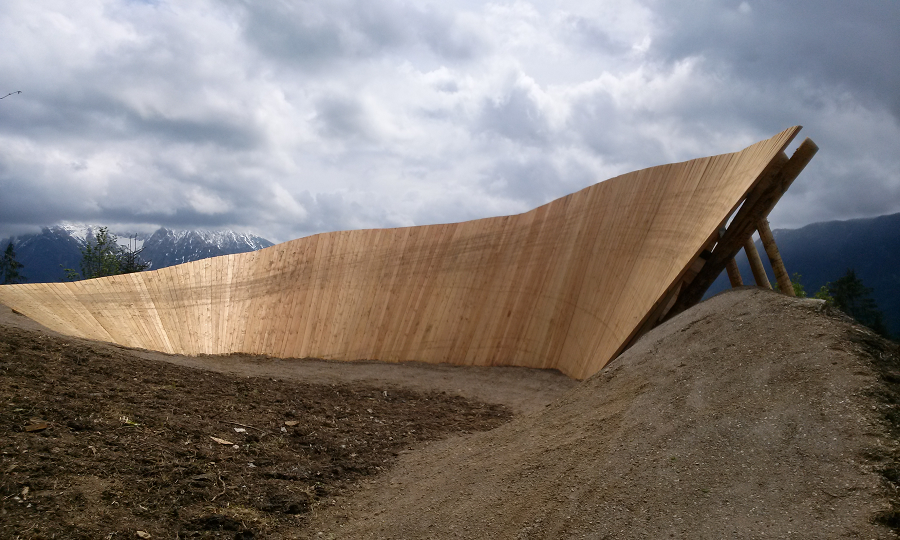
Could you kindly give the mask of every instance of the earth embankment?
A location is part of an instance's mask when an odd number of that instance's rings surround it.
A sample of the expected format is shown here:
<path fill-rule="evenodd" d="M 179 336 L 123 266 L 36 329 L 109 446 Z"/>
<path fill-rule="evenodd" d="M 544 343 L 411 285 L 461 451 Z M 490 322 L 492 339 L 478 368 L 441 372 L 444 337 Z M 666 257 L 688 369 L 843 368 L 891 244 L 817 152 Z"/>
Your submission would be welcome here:
<path fill-rule="evenodd" d="M 889 484 L 881 472 L 892 470 L 896 443 L 887 419 L 894 407 L 890 380 L 896 376 L 897 359 L 886 342 L 840 318 L 823 314 L 823 305 L 812 300 L 798 300 L 755 288 L 726 292 L 656 328 L 613 363 L 556 402 L 488 432 L 450 439 L 406 456 L 387 476 L 315 515 L 311 536 L 331 538 L 893 538 L 895 533 L 877 521 L 890 521 Z"/>

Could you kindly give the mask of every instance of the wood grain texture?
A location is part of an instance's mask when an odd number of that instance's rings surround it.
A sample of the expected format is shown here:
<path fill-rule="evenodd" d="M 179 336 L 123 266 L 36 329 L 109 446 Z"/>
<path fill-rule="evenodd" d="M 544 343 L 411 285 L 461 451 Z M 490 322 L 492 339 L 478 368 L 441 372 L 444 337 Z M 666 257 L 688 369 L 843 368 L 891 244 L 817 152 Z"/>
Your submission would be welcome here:
<path fill-rule="evenodd" d="M 726 268 L 730 283 L 731 287 L 740 287 L 744 285 L 736 260 L 733 258 L 727 261 Z"/>
<path fill-rule="evenodd" d="M 762 244 L 765 250 L 780 290 L 784 294 L 791 296 L 795 296 L 794 288 L 779 251 L 767 218 L 763 218 L 759 221 L 758 230 Z"/>
<path fill-rule="evenodd" d="M 725 267 L 728 260 L 734 257 L 757 227 L 759 219 L 768 215 L 783 194 L 818 151 L 818 146 L 808 138 L 799 145 L 790 158 L 783 152 L 774 157 L 741 203 L 740 208 L 730 222 L 711 251 L 711 255 L 702 269 L 695 278 L 684 286 L 672 308 L 664 317 L 669 319 L 700 301 L 704 293 Z"/>
<path fill-rule="evenodd" d="M 751 237 L 747 239 L 744 246 L 744 250 L 749 262 L 756 285 L 763 288 L 772 289 L 771 284 L 768 279 L 762 260 Z"/>
<path fill-rule="evenodd" d="M 348 360 L 418 361 L 467 365 L 507 365 L 557 369 L 577 379 L 591 376 L 618 354 L 637 335 L 652 325 L 703 265 L 712 240 L 800 129 L 796 126 L 738 152 L 640 170 L 601 182 L 520 215 L 420 227 L 333 232 L 302 238 L 251 253 L 224 256 L 143 273 L 62 284 L 29 284 L 0 286 L 0 301 L 58 332 L 137 347 L 187 355 L 241 353 Z"/>

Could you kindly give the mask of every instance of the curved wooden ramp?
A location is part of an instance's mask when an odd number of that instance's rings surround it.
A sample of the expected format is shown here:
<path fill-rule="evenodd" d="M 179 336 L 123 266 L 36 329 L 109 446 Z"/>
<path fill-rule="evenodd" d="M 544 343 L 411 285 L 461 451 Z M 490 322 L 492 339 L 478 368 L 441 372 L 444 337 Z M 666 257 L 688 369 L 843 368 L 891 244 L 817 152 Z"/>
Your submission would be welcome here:
<path fill-rule="evenodd" d="M 800 129 L 796 126 L 742 151 L 640 170 L 599 183 L 522 214 L 451 224 L 324 233 L 283 243 L 256 252 L 218 257 L 147 272 L 68 283 L 6 285 L 0 288 L 0 301 L 50 328 L 66 334 L 166 352 L 191 355 L 241 353 L 348 360 L 418 361 L 467 365 L 508 365 L 558 369 L 577 379 L 596 373 L 642 332 L 650 328 L 674 306 L 689 300 L 691 283 L 702 281 L 704 261 L 732 257 L 716 246 L 722 226 L 743 201 L 745 211 L 774 189 L 779 197 L 790 181 L 782 177 L 792 164 L 782 152 Z"/>

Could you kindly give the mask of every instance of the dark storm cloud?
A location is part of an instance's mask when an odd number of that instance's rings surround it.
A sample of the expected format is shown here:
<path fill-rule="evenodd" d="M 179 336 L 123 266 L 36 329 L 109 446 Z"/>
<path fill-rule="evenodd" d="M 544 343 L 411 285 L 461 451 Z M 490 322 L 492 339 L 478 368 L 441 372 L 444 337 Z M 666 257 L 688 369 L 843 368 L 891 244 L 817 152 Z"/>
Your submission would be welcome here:
<path fill-rule="evenodd" d="M 892 1 L 855 2 L 850 4 L 842 0 L 802 0 L 787 2 L 765 0 L 742 2 L 651 2 L 663 32 L 653 40 L 652 53 L 669 62 L 690 56 L 702 56 L 721 74 L 756 86 L 771 81 L 785 86 L 792 81 L 802 81 L 811 86 L 824 85 L 830 94 L 839 91 L 850 92 L 861 99 L 888 108 L 900 120 L 900 70 L 896 64 L 900 47 L 900 3 Z"/>
<path fill-rule="evenodd" d="M 198 94 L 207 89 L 191 85 L 190 80 L 197 75 L 190 73 L 191 58 L 187 55 L 172 66 L 148 66 L 146 61 L 127 61 L 141 56 L 131 48 L 123 57 L 115 57 L 71 72 L 58 74 L 50 70 L 41 74 L 43 80 L 28 87 L 16 102 L 0 108 L 0 133 L 46 141 L 152 140 L 194 144 L 210 144 L 231 149 L 250 149 L 261 143 L 263 135 L 244 110 L 211 110 Z M 133 93 L 143 94 L 141 101 L 132 97 Z M 196 108 L 184 104 L 197 101 Z M 26 72 L 19 78 L 29 78 Z"/>
<path fill-rule="evenodd" d="M 15 130 L 16 135 L 25 135 L 45 139 L 63 139 L 67 138 L 103 140 L 144 139 L 166 140 L 176 144 L 208 144 L 234 149 L 251 149 L 262 142 L 262 137 L 253 125 L 240 124 L 237 118 L 224 116 L 199 118 L 168 116 L 161 111 L 139 111 L 113 96 L 96 94 L 79 100 L 66 96 L 40 96 L 40 101 L 30 102 L 37 105 L 27 111 L 11 116 L 13 121 L 3 130 L 9 133 Z"/>
<path fill-rule="evenodd" d="M 11 235 L 10 231 L 25 228 L 35 228 L 60 221 L 60 216 L 72 216 L 68 219 L 86 218 L 94 213 L 91 202 L 77 186 L 65 185 L 60 186 L 36 185 L 31 175 L 27 180 L 3 170 L 0 174 L 0 207 L 0 230 L 6 231 L 3 236 Z"/>

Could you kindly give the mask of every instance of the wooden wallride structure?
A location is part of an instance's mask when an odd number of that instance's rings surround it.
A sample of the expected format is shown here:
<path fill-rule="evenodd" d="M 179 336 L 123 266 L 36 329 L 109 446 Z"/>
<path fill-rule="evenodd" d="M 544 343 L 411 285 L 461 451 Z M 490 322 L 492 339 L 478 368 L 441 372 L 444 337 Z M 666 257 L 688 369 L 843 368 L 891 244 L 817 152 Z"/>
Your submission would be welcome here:
<path fill-rule="evenodd" d="M 67 283 L 5 285 L 0 288 L 0 301 L 50 328 L 66 334 L 130 346 L 186 355 L 242 353 L 349 360 L 417 361 L 469 365 L 508 365 L 557 369 L 577 379 L 592 375 L 656 323 L 696 303 L 817 150 L 808 138 L 789 160 L 783 151 L 801 128 L 795 127 L 735 153 L 649 168 L 601 182 L 522 214 L 450 224 L 316 234 L 250 253 L 218 257 L 152 271 Z"/>

